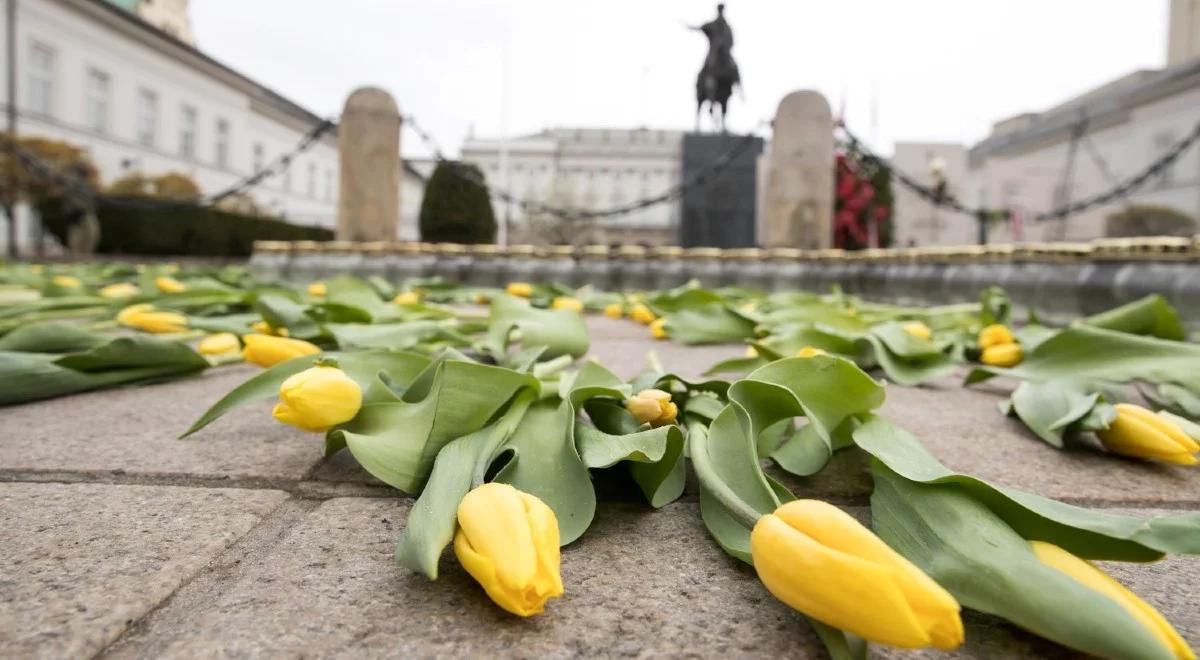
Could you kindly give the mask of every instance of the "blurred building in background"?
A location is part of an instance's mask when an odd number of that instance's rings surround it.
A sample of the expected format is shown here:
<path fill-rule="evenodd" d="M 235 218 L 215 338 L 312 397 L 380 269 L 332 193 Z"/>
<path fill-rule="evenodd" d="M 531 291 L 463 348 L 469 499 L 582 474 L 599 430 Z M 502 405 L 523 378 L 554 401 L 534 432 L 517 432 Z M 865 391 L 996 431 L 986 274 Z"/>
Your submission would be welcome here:
<path fill-rule="evenodd" d="M 85 148 L 98 168 L 104 185 L 133 172 L 154 176 L 175 171 L 191 177 L 206 194 L 226 188 L 292 149 L 322 118 L 287 98 L 195 49 L 184 0 L 10 0 L 16 3 L 15 41 L 17 60 L 10 70 L 6 50 L 0 50 L 0 71 L 16 70 L 17 134 L 50 138 Z M 286 171 L 261 183 L 249 193 L 262 211 L 300 224 L 334 226 L 337 206 L 338 153 L 336 133 L 328 133 L 312 148 L 292 161 Z M 27 217 L 20 220 L 21 243 L 31 242 L 33 229 Z M 10 34 L 6 17 L 0 12 L 0 34 Z M 0 97 L 8 105 L 7 88 L 0 86 Z"/>
<path fill-rule="evenodd" d="M 894 234 L 894 247 L 921 245 L 950 244 L 958 245 L 975 243 L 976 239 L 974 226 L 953 215 L 893 180 L 892 187 L 894 198 L 893 215 L 897 219 Z M 966 191 L 961 188 L 967 183 L 967 148 L 959 144 L 939 143 L 896 142 L 892 162 L 896 168 L 914 178 L 923 185 L 934 188 L 943 180 L 946 195 L 961 197 Z"/>

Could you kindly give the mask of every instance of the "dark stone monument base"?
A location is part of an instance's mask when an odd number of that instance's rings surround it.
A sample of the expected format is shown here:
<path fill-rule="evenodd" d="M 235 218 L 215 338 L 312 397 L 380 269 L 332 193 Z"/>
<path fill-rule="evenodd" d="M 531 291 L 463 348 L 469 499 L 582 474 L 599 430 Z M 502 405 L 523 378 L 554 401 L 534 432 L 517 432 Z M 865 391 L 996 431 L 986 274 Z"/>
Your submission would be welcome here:
<path fill-rule="evenodd" d="M 756 229 L 757 161 L 765 146 L 762 138 L 750 137 L 751 143 L 742 147 L 734 160 L 713 177 L 689 190 L 683 197 L 679 242 L 683 247 L 711 247 L 728 248 L 755 247 L 757 243 Z M 689 181 L 700 172 L 707 172 L 715 163 L 732 150 L 737 149 L 748 136 L 729 134 L 701 134 L 689 133 L 684 136 L 682 147 L 682 181 Z"/>

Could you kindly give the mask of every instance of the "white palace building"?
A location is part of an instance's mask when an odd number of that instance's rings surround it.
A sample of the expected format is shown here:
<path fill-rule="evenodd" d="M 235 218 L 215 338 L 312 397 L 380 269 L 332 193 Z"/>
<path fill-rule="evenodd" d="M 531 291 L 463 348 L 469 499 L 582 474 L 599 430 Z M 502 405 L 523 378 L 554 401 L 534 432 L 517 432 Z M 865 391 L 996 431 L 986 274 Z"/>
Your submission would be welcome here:
<path fill-rule="evenodd" d="M 187 15 L 187 0 L 6 0 L 15 5 L 15 23 L 0 12 L 0 36 L 7 42 L 0 56 L 0 76 L 15 73 L 18 135 L 48 137 L 85 148 L 99 169 L 104 185 L 132 171 L 153 175 L 176 171 L 192 177 L 206 194 L 224 189 L 295 147 L 322 118 L 263 85 L 217 61 L 196 48 Z M 335 226 L 337 203 L 338 157 L 336 132 L 327 133 L 284 172 L 259 184 L 251 193 L 257 206 L 296 224 Z M 32 243 L 34 229 L 26 212 L 18 221 L 19 243 Z M 5 105 L 12 103 L 6 85 L 0 85 Z M 15 62 L 8 61 L 10 39 L 16 54 Z M 4 232 L 0 232 L 0 245 L 6 250 Z"/>

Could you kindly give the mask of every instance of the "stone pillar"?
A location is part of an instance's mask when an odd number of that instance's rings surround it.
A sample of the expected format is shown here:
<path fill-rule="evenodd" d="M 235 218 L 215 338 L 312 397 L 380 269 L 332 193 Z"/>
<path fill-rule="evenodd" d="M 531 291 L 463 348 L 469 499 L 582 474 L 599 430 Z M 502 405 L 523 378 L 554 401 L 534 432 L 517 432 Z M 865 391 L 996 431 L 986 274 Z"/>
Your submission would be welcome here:
<path fill-rule="evenodd" d="M 830 105 L 820 93 L 813 91 L 799 91 L 788 94 L 780 103 L 775 116 L 766 185 L 762 245 L 769 248 L 827 249 L 832 245 L 834 196 L 834 127 Z"/>
<path fill-rule="evenodd" d="M 389 93 L 378 88 L 364 87 L 354 91 L 346 100 L 339 128 L 340 186 L 337 236 L 339 240 L 362 241 L 396 241 L 400 206 L 400 135 L 401 119 L 397 105 Z"/>

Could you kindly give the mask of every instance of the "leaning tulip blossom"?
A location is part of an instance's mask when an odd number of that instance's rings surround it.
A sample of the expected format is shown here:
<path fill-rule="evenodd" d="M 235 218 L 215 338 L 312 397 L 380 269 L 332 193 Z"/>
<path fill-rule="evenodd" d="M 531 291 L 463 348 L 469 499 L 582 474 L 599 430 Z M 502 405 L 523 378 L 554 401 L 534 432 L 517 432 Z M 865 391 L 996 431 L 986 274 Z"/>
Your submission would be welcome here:
<path fill-rule="evenodd" d="M 394 304 L 403 305 L 412 305 L 420 303 L 421 299 L 420 294 L 414 291 L 410 291 L 401 293 L 394 297 L 393 302 Z"/>
<path fill-rule="evenodd" d="M 52 283 L 56 286 L 63 288 L 70 288 L 74 289 L 82 287 L 82 283 L 80 279 L 73 276 L 63 275 L 59 275 L 52 278 Z"/>
<path fill-rule="evenodd" d="M 651 335 L 656 339 L 665 339 L 668 337 L 668 333 L 666 329 L 666 318 L 659 318 L 650 323 Z"/>
<path fill-rule="evenodd" d="M 259 334 L 249 334 L 242 337 L 245 346 L 243 350 L 243 358 L 248 362 L 264 367 L 270 367 L 287 360 L 306 355 L 313 355 L 321 352 L 318 347 L 306 341 L 296 339 Z"/>
<path fill-rule="evenodd" d="M 1096 431 L 1097 436 L 1106 449 L 1114 453 L 1134 457 L 1152 459 L 1183 465 L 1194 465 L 1198 462 L 1196 454 L 1200 452 L 1200 444 L 1184 432 L 1177 424 L 1142 407 L 1130 404 L 1122 403 L 1116 405 L 1117 417 L 1106 430 Z"/>
<path fill-rule="evenodd" d="M 307 293 L 313 297 L 324 298 L 327 294 L 327 285 L 323 282 L 311 282 L 307 287 Z"/>
<path fill-rule="evenodd" d="M 224 355 L 238 351 L 241 346 L 237 336 L 232 333 L 225 332 L 210 335 L 199 342 L 196 349 L 202 354 L 208 356 L 217 356 Z"/>
<path fill-rule="evenodd" d="M 151 304 L 140 304 L 127 307 L 116 316 L 118 322 L 124 326 L 137 329 L 148 333 L 161 334 L 183 332 L 187 330 L 187 317 L 175 312 L 155 311 Z"/>
<path fill-rule="evenodd" d="M 552 309 L 566 309 L 578 312 L 583 312 L 583 305 L 581 301 L 572 297 L 561 296 L 553 299 L 551 306 Z"/>
<path fill-rule="evenodd" d="M 655 427 L 674 423 L 678 414 L 678 407 L 671 399 L 671 394 L 665 391 L 657 389 L 646 389 L 625 401 L 625 407 L 639 423 L 644 424 L 648 423 Z"/>
<path fill-rule="evenodd" d="M 827 355 L 825 350 L 811 346 L 805 346 L 797 351 L 796 357 L 805 358 L 811 358 L 813 357 Z"/>
<path fill-rule="evenodd" d="M 1023 358 L 1023 353 L 1019 344 L 1012 343 L 991 346 L 982 351 L 980 359 L 984 364 L 1001 367 L 1011 367 L 1020 363 Z"/>
<path fill-rule="evenodd" d="M 153 305 L 148 303 L 143 303 L 128 306 L 123 309 L 116 315 L 116 319 L 120 324 L 128 326 L 131 325 L 133 319 L 140 314 L 153 310 Z"/>
<path fill-rule="evenodd" d="M 532 285 L 525 282 L 512 282 L 507 285 L 506 292 L 510 295 L 518 297 L 529 298 L 532 294 Z"/>
<path fill-rule="evenodd" d="M 155 279 L 155 285 L 161 293 L 173 294 L 180 293 L 186 290 L 186 286 L 174 278 L 167 276 L 160 276 Z"/>
<path fill-rule="evenodd" d="M 957 601 L 942 587 L 845 512 L 823 501 L 797 500 L 785 504 L 759 520 L 751 532 L 751 553 L 757 573 L 769 591 L 777 598 L 807 616 L 872 641 L 905 648 L 935 647 L 949 651 L 962 643 L 964 634 Z"/>
<path fill-rule="evenodd" d="M 540 499 L 506 484 L 492 482 L 481 485 L 464 496 L 457 509 L 458 528 L 454 541 L 455 554 L 466 571 L 483 587 L 490 598 L 503 609 L 519 616 L 528 617 L 542 612 L 547 601 L 564 593 L 560 572 L 559 529 L 554 512 Z"/>
<path fill-rule="evenodd" d="M 141 290 L 136 285 L 126 282 L 121 282 L 108 285 L 100 289 L 99 293 L 101 297 L 112 299 L 127 298 L 135 296 L 139 294 Z"/>
<path fill-rule="evenodd" d="M 313 432 L 323 432 L 331 427 L 352 420 L 362 406 L 362 392 L 360 386 L 340 369 L 334 366 L 319 365 L 293 375 L 282 382 L 279 392 L 280 400 L 271 413 L 276 420 Z"/>
<path fill-rule="evenodd" d="M 993 324 L 983 328 L 979 333 L 977 339 L 980 350 L 986 350 L 990 347 L 1017 343 L 1009 328 L 1002 324 Z"/>
<path fill-rule="evenodd" d="M 928 341 L 932 338 L 932 331 L 925 323 L 918 321 L 906 323 L 901 327 L 905 333 L 915 338 Z"/>
<path fill-rule="evenodd" d="M 285 327 L 275 327 L 264 321 L 257 321 L 251 324 L 251 328 L 258 334 L 269 335 L 284 337 L 288 337 L 290 334 L 289 330 Z"/>
<path fill-rule="evenodd" d="M 645 304 L 637 303 L 630 310 L 628 314 L 630 319 L 642 324 L 648 325 L 654 321 L 657 317 Z"/>
<path fill-rule="evenodd" d="M 1145 601 L 1090 563 L 1055 545 L 1039 541 L 1031 541 L 1032 549 L 1040 562 L 1065 574 L 1084 586 L 1113 601 L 1128 613 L 1131 617 L 1154 635 L 1164 645 L 1171 655 L 1180 660 L 1195 660 L 1196 656 L 1189 647 L 1187 643 L 1162 615 Z"/>
<path fill-rule="evenodd" d="M 611 319 L 620 319 L 623 315 L 623 307 L 621 303 L 613 303 L 606 306 L 603 311 L 603 315 Z"/>

